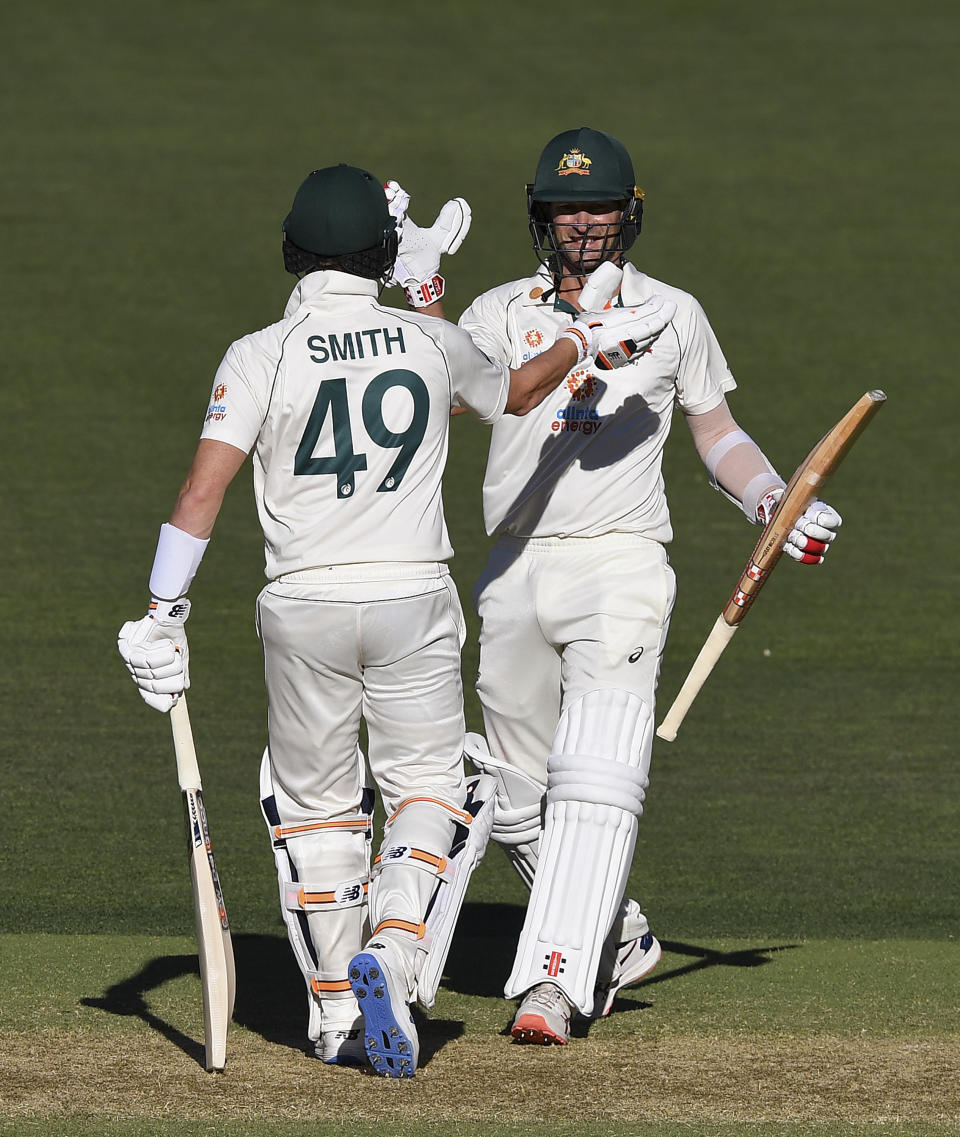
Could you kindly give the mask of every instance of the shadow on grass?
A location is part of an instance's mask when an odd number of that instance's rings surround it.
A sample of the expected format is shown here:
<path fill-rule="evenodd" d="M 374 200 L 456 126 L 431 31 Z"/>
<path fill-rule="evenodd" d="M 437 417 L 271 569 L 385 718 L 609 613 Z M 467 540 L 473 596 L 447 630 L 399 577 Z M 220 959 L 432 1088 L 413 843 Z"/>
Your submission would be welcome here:
<path fill-rule="evenodd" d="M 305 986 L 285 936 L 239 934 L 232 937 L 237 977 L 236 999 L 232 1021 L 258 1035 L 269 1043 L 312 1054 L 306 1035 L 307 1001 Z M 81 1004 L 113 1015 L 136 1017 L 203 1067 L 205 1059 L 203 1040 L 193 1039 L 155 1013 L 150 1006 L 149 994 L 171 981 L 190 975 L 199 976 L 199 960 L 194 954 L 156 957 L 134 974 L 112 985 L 100 996 L 81 998 Z M 463 1023 L 428 1017 L 414 1009 L 421 1045 L 420 1066 L 425 1065 L 444 1045 L 463 1034 Z"/>
<path fill-rule="evenodd" d="M 307 1004 L 303 981 L 284 935 L 234 935 L 237 989 L 233 1021 L 273 1044 L 309 1053 L 306 1036 Z M 520 904 L 465 904 L 444 973 L 443 987 L 462 995 L 502 999 L 504 982 L 510 971 L 525 912 Z M 110 986 L 101 996 L 82 998 L 80 1004 L 117 1016 L 135 1016 L 199 1064 L 204 1065 L 204 1042 L 190 1037 L 152 1011 L 147 995 L 165 984 L 186 975 L 199 976 L 199 963 L 195 954 L 155 957 L 136 973 Z M 691 958 L 691 962 L 659 971 L 624 991 L 633 997 L 656 985 L 712 967 L 758 967 L 771 962 L 771 955 L 800 946 L 795 944 L 772 945 L 722 952 L 703 946 L 663 940 L 664 953 Z M 463 1035 L 463 1022 L 430 1017 L 414 1009 L 421 1045 L 421 1066 L 425 1064 L 448 1043 Z M 611 1013 L 650 1008 L 651 1003 L 641 1000 L 616 998 Z M 584 1037 L 589 1029 L 589 1021 L 575 1019 L 574 1035 Z"/>

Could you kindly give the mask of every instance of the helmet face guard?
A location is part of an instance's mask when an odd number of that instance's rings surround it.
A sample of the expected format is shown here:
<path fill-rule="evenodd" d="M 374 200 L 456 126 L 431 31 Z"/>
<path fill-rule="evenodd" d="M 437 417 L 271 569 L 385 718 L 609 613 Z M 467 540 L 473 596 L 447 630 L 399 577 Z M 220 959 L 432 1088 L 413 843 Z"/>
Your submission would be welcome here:
<path fill-rule="evenodd" d="M 582 239 L 579 252 L 570 247 L 562 248 L 557 233 L 556 224 L 551 218 L 550 202 L 536 200 L 534 184 L 527 184 L 527 210 L 534 251 L 540 262 L 554 277 L 566 272 L 581 277 L 588 275 L 606 259 L 618 263 L 635 242 L 640 232 L 643 208 L 643 191 L 633 185 L 633 196 L 618 202 L 622 211 L 619 222 L 608 225 L 606 236 L 608 243 L 596 264 L 592 262 L 597 254 L 591 249 L 589 263 L 587 259 L 587 241 L 596 239 L 598 232 L 591 232 Z"/>
<path fill-rule="evenodd" d="M 555 276 L 567 271 L 583 277 L 604 260 L 619 261 L 636 240 L 641 227 L 644 194 L 635 183 L 633 164 L 626 149 L 619 140 L 604 132 L 582 127 L 563 132 L 551 140 L 541 153 L 534 181 L 526 186 L 528 221 L 535 251 L 541 263 Z M 586 204 L 617 202 L 622 211 L 621 220 L 607 229 L 608 245 L 595 265 L 596 251 L 587 251 L 587 240 L 596 240 L 596 232 L 583 239 L 579 252 L 572 248 L 562 249 L 551 216 L 551 206 L 557 203 Z"/>

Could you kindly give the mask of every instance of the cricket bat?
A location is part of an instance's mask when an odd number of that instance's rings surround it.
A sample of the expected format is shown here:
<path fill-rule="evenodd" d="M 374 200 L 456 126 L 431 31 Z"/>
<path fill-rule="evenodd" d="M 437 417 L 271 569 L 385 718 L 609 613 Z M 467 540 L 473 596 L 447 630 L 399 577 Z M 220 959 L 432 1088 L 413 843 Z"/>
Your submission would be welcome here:
<path fill-rule="evenodd" d="M 170 713 L 179 782 L 184 802 L 202 992 L 205 1052 L 205 1068 L 209 1071 L 223 1071 L 226 1060 L 226 1038 L 235 1000 L 235 966 L 230 930 L 211 844 L 203 800 L 201 782 L 185 694 L 181 694 Z"/>
<path fill-rule="evenodd" d="M 866 392 L 851 409 L 815 446 L 794 473 L 783 494 L 774 515 L 765 527 L 730 598 L 702 647 L 673 703 L 656 733 L 661 738 L 672 742 L 688 710 L 781 556 L 785 540 L 810 503 L 820 497 L 823 487 L 886 398 L 884 391 L 874 390 Z"/>

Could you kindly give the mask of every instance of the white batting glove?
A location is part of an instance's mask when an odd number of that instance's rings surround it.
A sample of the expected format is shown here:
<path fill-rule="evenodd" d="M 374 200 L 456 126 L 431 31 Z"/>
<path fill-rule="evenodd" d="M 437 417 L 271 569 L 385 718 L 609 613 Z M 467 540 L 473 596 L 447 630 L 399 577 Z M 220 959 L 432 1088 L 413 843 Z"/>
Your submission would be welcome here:
<path fill-rule="evenodd" d="M 446 284 L 439 272 L 440 259 L 443 254 L 454 254 L 460 247 L 469 230 L 472 217 L 470 206 L 463 198 L 454 198 L 445 202 L 431 228 L 421 228 L 406 214 L 411 197 L 397 182 L 390 180 L 384 186 L 390 212 L 397 220 L 399 235 L 399 247 L 393 273 L 387 284 L 403 287 L 408 303 L 415 308 L 423 308 L 442 298 Z"/>
<path fill-rule="evenodd" d="M 173 602 L 152 600 L 148 614 L 139 621 L 128 621 L 121 627 L 118 638 L 118 649 L 141 696 L 148 705 L 164 713 L 169 712 L 183 691 L 189 688 L 188 649 L 184 626 L 190 612 L 190 600 L 181 599 Z"/>
<path fill-rule="evenodd" d="M 809 505 L 788 535 L 782 551 L 801 564 L 817 565 L 822 564 L 842 522 L 840 515 L 831 507 L 822 501 L 816 500 Z M 784 492 L 784 488 L 774 488 L 763 496 L 757 510 L 758 522 L 765 525 L 773 515 Z"/>
<path fill-rule="evenodd" d="M 784 552 L 799 563 L 814 565 L 822 564 L 842 522 L 840 515 L 829 505 L 819 500 L 811 503 L 789 534 L 784 545 Z"/>
<path fill-rule="evenodd" d="M 570 338 L 578 348 L 578 365 L 592 355 L 599 370 L 608 370 L 623 367 L 647 352 L 676 313 L 676 303 L 657 295 L 633 307 L 614 308 L 611 303 L 622 277 L 622 269 L 610 262 L 605 262 L 592 273 L 581 293 L 580 300 L 585 312 L 571 327 L 564 330 L 558 338 Z"/>

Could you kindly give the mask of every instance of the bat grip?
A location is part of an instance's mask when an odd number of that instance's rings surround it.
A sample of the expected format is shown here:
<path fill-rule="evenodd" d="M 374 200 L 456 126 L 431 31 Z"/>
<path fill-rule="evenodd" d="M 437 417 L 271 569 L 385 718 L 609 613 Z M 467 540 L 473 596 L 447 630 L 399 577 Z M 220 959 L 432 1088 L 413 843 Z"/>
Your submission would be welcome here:
<path fill-rule="evenodd" d="M 185 693 L 181 693 L 169 713 L 176 757 L 178 777 L 181 790 L 201 790 L 202 786 L 193 736 L 187 706 Z"/>
<path fill-rule="evenodd" d="M 657 736 L 667 741 L 673 741 L 676 737 L 678 729 L 686 714 L 719 658 L 731 640 L 740 624 L 729 624 L 722 614 L 717 620 L 701 649 L 673 703 L 656 732 Z"/>

